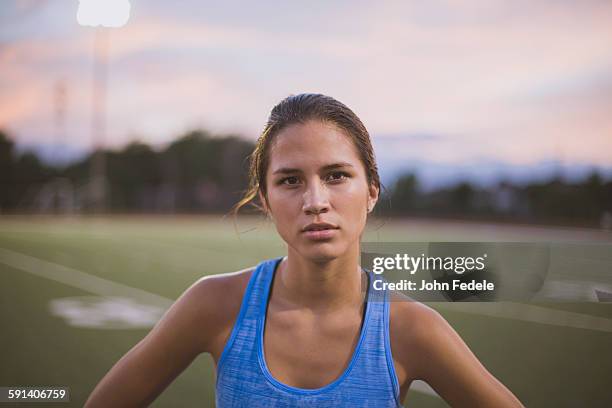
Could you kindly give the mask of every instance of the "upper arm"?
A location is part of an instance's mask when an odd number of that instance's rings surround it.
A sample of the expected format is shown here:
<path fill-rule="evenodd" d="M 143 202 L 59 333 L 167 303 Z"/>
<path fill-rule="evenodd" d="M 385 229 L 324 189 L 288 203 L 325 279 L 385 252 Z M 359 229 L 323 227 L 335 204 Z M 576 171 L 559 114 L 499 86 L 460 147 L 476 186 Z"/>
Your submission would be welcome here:
<path fill-rule="evenodd" d="M 217 320 L 215 302 L 215 297 L 219 296 L 219 282 L 213 279 L 203 278 L 195 283 L 181 295 L 149 333 L 125 355 L 118 361 L 100 382 L 90 396 L 86 404 L 87 407 L 98 407 L 145 406 L 152 402 L 193 360 L 199 354 L 206 351 L 215 335 Z"/>
<path fill-rule="evenodd" d="M 453 407 L 522 407 L 520 401 L 484 367 L 456 332 L 438 312 L 420 303 L 412 312 L 412 323 L 404 334 L 409 335 L 413 338 L 408 342 L 413 352 L 409 353 L 414 360 L 413 364 L 414 376 L 426 382 Z"/>

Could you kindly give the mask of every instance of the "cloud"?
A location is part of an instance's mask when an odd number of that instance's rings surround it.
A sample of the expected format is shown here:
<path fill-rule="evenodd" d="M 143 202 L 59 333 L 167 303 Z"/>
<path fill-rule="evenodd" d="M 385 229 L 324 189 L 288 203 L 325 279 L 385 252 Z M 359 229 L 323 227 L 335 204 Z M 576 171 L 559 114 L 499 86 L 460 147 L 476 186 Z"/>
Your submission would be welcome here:
<path fill-rule="evenodd" d="M 158 142 L 167 140 L 189 126 L 204 125 L 215 131 L 239 130 L 252 137 L 259 132 L 271 107 L 286 94 L 308 91 L 328 93 L 349 105 L 362 119 L 374 137 L 398 141 L 379 144 L 380 148 L 413 153 L 417 146 L 427 154 L 452 162 L 488 155 L 518 162 L 562 156 L 567 160 L 609 162 L 604 152 L 610 150 L 611 133 L 609 78 L 605 77 L 612 60 L 608 39 L 612 37 L 612 2 L 529 2 L 521 0 L 516 2 L 479 1 L 389 2 L 374 5 L 369 2 L 289 4 L 282 2 L 212 6 L 206 2 L 189 1 L 178 4 L 159 1 L 134 2 L 132 19 L 125 27 L 110 31 L 108 141 L 117 144 L 135 132 Z M 15 128 L 21 137 L 52 138 L 52 85 L 61 77 L 70 81 L 68 115 L 73 141 L 83 142 L 88 134 L 93 31 L 76 25 L 75 7 L 50 3 L 39 13 L 31 14 L 16 34 L 0 34 L 5 40 L 0 53 L 0 105 L 0 125 Z"/>

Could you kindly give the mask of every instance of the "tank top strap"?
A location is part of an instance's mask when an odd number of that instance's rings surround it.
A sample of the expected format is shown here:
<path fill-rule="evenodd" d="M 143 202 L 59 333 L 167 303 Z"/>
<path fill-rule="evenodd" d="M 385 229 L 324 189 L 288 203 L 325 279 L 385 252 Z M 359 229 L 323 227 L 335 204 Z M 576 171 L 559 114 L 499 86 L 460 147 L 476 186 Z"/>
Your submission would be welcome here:
<path fill-rule="evenodd" d="M 257 265 L 250 283 L 253 286 L 248 294 L 247 316 L 257 319 L 262 311 L 262 305 L 266 306 L 267 300 L 267 291 L 274 276 L 274 272 L 284 257 L 279 257 L 264 261 Z"/>
<path fill-rule="evenodd" d="M 259 263 L 253 271 L 242 299 L 240 310 L 229 338 L 219 359 L 217 366 L 218 373 L 223 366 L 231 349 L 233 348 L 239 350 L 238 354 L 242 353 L 249 354 L 254 352 L 254 340 L 256 337 L 260 313 L 262 312 L 262 305 L 266 304 L 265 296 L 267 288 L 274 274 L 275 269 L 282 259 L 282 257 L 271 259 Z"/>
<path fill-rule="evenodd" d="M 396 399 L 397 406 L 402 406 L 399 400 L 399 385 L 391 353 L 390 336 L 390 294 L 388 290 L 375 288 L 387 288 L 379 283 L 385 282 L 384 277 L 363 268 L 368 275 L 367 299 L 368 303 L 364 331 L 364 339 L 360 352 L 360 357 L 355 375 L 356 378 L 376 378 L 374 386 L 383 389 L 387 389 Z"/>

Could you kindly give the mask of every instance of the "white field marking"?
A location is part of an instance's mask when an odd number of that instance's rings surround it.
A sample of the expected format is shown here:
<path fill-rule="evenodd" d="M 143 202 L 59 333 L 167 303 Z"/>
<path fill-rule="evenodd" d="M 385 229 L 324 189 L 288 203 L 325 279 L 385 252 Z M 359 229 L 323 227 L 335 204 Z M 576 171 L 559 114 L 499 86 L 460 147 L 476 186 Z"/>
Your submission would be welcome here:
<path fill-rule="evenodd" d="M 118 248 L 113 248 L 113 250 L 123 251 L 122 255 L 129 259 L 140 260 L 139 254 L 145 256 L 153 262 L 160 264 L 167 261 L 180 268 L 192 271 L 201 272 L 202 270 L 198 263 L 191 260 L 201 260 L 204 252 L 214 255 L 225 254 L 235 254 L 235 251 L 216 248 L 216 249 L 175 244 L 171 242 L 166 242 L 138 235 L 129 237 L 131 242 L 129 250 L 125 248 L 124 241 L 116 238 L 112 232 L 96 231 L 87 231 L 86 238 L 101 238 L 114 244 L 118 244 Z M 171 255 L 163 258 L 154 258 L 151 260 L 151 252 L 158 253 L 150 247 L 157 247 L 160 249 L 167 249 Z M 243 244 L 242 253 L 243 256 L 248 256 L 251 261 L 259 262 L 259 258 L 254 254 L 245 253 L 246 248 Z M 44 232 L 50 235 L 57 234 L 53 232 Z M 134 249 L 134 246 L 139 246 L 139 249 Z M 20 240 L 29 240 L 23 238 Z M 184 259 L 187 257 L 191 259 Z"/>
<path fill-rule="evenodd" d="M 173 300 L 136 288 L 114 282 L 85 273 L 75 269 L 10 250 L 0 248 L 0 262 L 21 270 L 102 296 L 132 298 L 146 304 L 156 305 L 167 309 L 172 305 Z M 540 306 L 507 302 L 485 302 L 481 303 L 463 302 L 431 302 L 438 306 L 449 310 L 480 315 L 565 327 L 593 330 L 605 332 L 612 332 L 612 319 L 573 312 L 557 310 Z"/>
<path fill-rule="evenodd" d="M 16 252 L 8 249 L 0 248 L 0 262 L 17 269 L 23 270 L 34 275 L 65 284 L 97 295 L 111 297 L 122 297 L 134 299 L 145 304 L 154 305 L 162 308 L 167 309 L 172 305 L 174 301 L 168 298 L 145 291 L 141 289 L 132 287 L 94 276 L 69 267 Z"/>
<path fill-rule="evenodd" d="M 532 300 L 537 302 L 540 301 L 556 301 L 554 300 L 564 301 L 601 302 L 596 292 L 597 291 L 603 294 L 612 294 L 612 285 L 605 283 L 589 281 L 565 280 L 547 280 L 541 289 Z"/>
<path fill-rule="evenodd" d="M 411 384 L 409 388 L 409 391 L 414 391 L 429 395 L 435 397 L 442 398 L 437 393 L 430 385 L 423 381 L 419 380 L 414 380 Z"/>
<path fill-rule="evenodd" d="M 96 329 L 147 329 L 154 326 L 164 314 L 165 309 L 154 305 L 142 304 L 130 298 L 98 296 L 78 296 L 50 300 L 50 310 L 53 315 L 63 318 L 67 324 L 74 327 Z"/>
<path fill-rule="evenodd" d="M 540 306 L 507 302 L 435 302 L 435 305 L 448 310 L 485 316 L 510 319 L 541 324 L 558 326 L 607 332 L 612 332 L 612 319 L 573 312 L 557 310 L 550 308 Z"/>

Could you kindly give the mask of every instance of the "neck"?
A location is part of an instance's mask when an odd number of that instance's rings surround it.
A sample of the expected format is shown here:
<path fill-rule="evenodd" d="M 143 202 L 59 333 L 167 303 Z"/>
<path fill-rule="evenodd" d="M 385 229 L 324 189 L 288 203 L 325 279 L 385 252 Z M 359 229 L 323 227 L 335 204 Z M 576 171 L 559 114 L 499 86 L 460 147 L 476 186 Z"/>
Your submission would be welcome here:
<path fill-rule="evenodd" d="M 363 285 L 368 281 L 359 264 L 359 246 L 357 245 L 340 257 L 326 261 L 315 261 L 305 258 L 290 248 L 287 257 L 281 263 L 276 273 L 274 288 L 276 296 L 289 301 L 296 306 L 310 309 L 314 311 L 327 311 L 349 305 L 362 304 L 364 296 Z"/>

